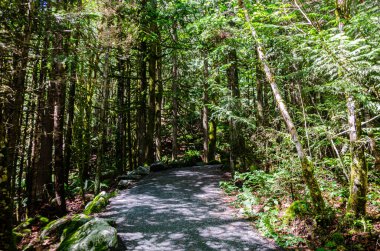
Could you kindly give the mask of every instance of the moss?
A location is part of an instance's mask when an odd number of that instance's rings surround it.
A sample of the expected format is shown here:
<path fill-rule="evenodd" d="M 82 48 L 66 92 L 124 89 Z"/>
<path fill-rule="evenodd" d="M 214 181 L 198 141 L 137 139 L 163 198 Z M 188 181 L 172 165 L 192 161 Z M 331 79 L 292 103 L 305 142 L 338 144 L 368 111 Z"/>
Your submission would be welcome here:
<path fill-rule="evenodd" d="M 344 237 L 342 233 L 337 232 L 331 235 L 331 240 L 335 242 L 338 245 L 344 244 Z"/>
<path fill-rule="evenodd" d="M 22 233 L 13 231 L 13 238 L 15 243 L 19 243 L 22 239 L 24 237 L 24 233 L 23 235 Z"/>
<path fill-rule="evenodd" d="M 39 221 L 40 222 L 44 225 L 48 224 L 49 223 L 49 219 L 46 217 L 40 216 L 38 217 Z"/>
<path fill-rule="evenodd" d="M 93 218 L 87 215 L 81 214 L 79 215 L 75 215 L 63 230 L 62 233 L 61 237 L 61 241 L 69 237 L 80 227 L 92 219 Z"/>
<path fill-rule="evenodd" d="M 294 201 L 287 209 L 284 216 L 284 222 L 287 223 L 292 220 L 296 218 L 298 216 L 304 216 L 309 214 L 310 210 L 310 205 L 306 201 L 300 200 L 296 200 L 298 201 Z"/>
<path fill-rule="evenodd" d="M 44 239 L 55 234 L 59 235 L 70 221 L 72 217 L 66 216 L 63 217 L 58 219 L 50 222 L 49 224 L 44 227 L 42 233 L 41 231 L 40 238 L 43 239 Z"/>
<path fill-rule="evenodd" d="M 109 194 L 103 191 L 97 195 L 92 201 L 87 204 L 84 211 L 83 212 L 85 215 L 89 215 L 95 213 L 101 212 L 107 205 L 109 201 L 109 198 L 113 197 L 117 193 L 111 193 Z"/>
<path fill-rule="evenodd" d="M 94 250 L 99 251 L 112 250 L 116 249 L 118 243 L 117 240 L 117 234 L 116 229 L 112 227 L 103 219 L 95 218 L 80 227 L 73 233 L 65 238 L 61 243 L 57 250 L 60 251 L 81 251 Z"/>

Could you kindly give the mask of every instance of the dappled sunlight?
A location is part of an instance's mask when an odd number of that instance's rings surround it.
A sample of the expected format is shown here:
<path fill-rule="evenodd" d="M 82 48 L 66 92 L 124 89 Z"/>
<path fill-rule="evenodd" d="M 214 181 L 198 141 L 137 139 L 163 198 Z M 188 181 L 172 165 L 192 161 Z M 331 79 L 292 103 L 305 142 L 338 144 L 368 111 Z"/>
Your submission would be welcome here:
<path fill-rule="evenodd" d="M 271 250 L 276 249 L 273 245 L 258 235 L 246 221 L 238 217 L 235 211 L 222 201 L 222 192 L 218 186 L 220 175 L 219 169 L 211 166 L 204 167 L 194 167 L 183 169 L 176 169 L 152 174 L 132 188 L 121 192 L 119 196 L 112 199 L 107 209 L 101 216 L 115 220 L 120 238 L 123 242 L 126 249 L 137 250 Z"/>

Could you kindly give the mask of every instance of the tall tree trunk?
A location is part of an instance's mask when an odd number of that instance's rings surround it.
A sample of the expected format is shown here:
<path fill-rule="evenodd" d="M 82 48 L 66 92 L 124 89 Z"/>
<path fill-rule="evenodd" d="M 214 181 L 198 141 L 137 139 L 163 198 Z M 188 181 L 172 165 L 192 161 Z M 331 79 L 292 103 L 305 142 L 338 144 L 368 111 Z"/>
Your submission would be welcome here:
<path fill-rule="evenodd" d="M 230 169 L 233 174 L 238 164 L 241 167 L 245 168 L 245 158 L 244 154 L 245 150 L 245 144 L 243 136 L 241 134 L 241 127 L 240 123 L 233 118 L 229 118 L 230 150 Z M 230 108 L 232 112 L 235 116 L 240 116 L 240 96 L 239 83 L 237 63 L 237 53 L 235 49 L 231 49 L 228 53 L 228 62 L 230 65 L 227 69 L 227 75 L 228 87 L 231 93 L 231 104 Z"/>
<path fill-rule="evenodd" d="M 145 158 L 146 162 L 150 164 L 154 162 L 154 137 L 155 121 L 156 113 L 155 115 L 156 107 L 156 87 L 157 77 L 156 67 L 157 63 L 156 50 L 156 44 L 152 44 L 150 47 L 150 51 L 148 57 L 149 87 L 149 102 L 148 111 L 147 124 L 146 139 L 146 143 Z"/>
<path fill-rule="evenodd" d="M 132 124 L 131 103 L 131 70 L 130 61 L 128 58 L 126 67 L 127 69 L 127 75 L 126 92 L 127 98 L 126 102 L 127 116 L 127 135 L 128 155 L 128 166 L 129 170 L 135 169 L 134 168 L 133 160 L 134 158 L 132 150 L 133 148 L 132 139 L 132 127 L 131 122 Z"/>
<path fill-rule="evenodd" d="M 11 203 L 12 203 L 10 190 L 10 175 L 8 171 L 7 164 L 6 156 L 8 156 L 6 145 L 7 145 L 5 124 L 7 115 L 3 112 L 6 108 L 3 103 L 0 103 L 0 112 L 1 110 L 0 117 L 0 178 L 0 204 L 1 208 L 0 213 L 0 250 L 9 250 L 11 251 L 16 250 L 13 240 L 13 236 L 12 231 L 13 227 L 12 220 L 12 210 Z"/>
<path fill-rule="evenodd" d="M 297 154 L 301 164 L 301 168 L 304 180 L 309 190 L 312 201 L 316 212 L 320 214 L 324 211 L 325 207 L 325 203 L 318 183 L 314 175 L 313 171 L 313 167 L 312 163 L 308 160 L 298 135 L 297 131 L 291 118 L 287 108 L 278 88 L 275 78 L 270 68 L 265 55 L 263 47 L 254 27 L 252 26 L 248 12 L 244 5 L 243 0 L 239 0 L 240 7 L 244 12 L 246 21 L 249 25 L 252 36 L 256 42 L 258 58 L 261 64 L 266 77 L 267 82 L 270 84 L 275 100 L 285 123 L 295 145 L 296 146 Z"/>
<path fill-rule="evenodd" d="M 209 74 L 208 65 L 208 61 L 206 57 L 208 55 L 205 55 L 204 62 L 204 75 L 203 90 L 203 94 L 202 101 L 203 99 L 202 116 L 202 121 L 203 141 L 203 160 L 204 164 L 209 162 L 208 156 L 209 158 L 209 115 L 208 104 L 209 100 L 208 89 L 208 80 Z"/>
<path fill-rule="evenodd" d="M 262 71 L 260 62 L 258 61 L 257 60 L 256 67 L 256 96 L 257 94 L 256 101 L 256 127 L 263 126 L 265 125 L 264 106 L 264 89 L 263 87 L 265 79 L 264 75 Z M 257 53 L 256 51 L 256 55 L 257 57 Z"/>
<path fill-rule="evenodd" d="M 355 99 L 352 93 L 346 92 L 346 98 L 347 110 L 349 129 L 350 127 L 349 135 L 350 141 L 351 161 L 350 184 L 350 194 L 347 205 L 347 213 L 353 214 L 357 217 L 366 215 L 366 196 L 368 188 L 368 173 L 364 151 L 364 147 L 361 141 L 361 136 L 362 132 L 361 125 L 361 117 L 359 111 L 358 113 L 359 108 Z M 339 25 L 340 32 L 343 33 L 344 24 L 344 20 L 348 20 L 350 17 L 351 0 L 336 0 L 336 13 Z"/>
<path fill-rule="evenodd" d="M 121 48 L 118 48 L 118 54 L 120 55 L 118 59 L 118 70 L 119 74 L 117 86 L 117 122 L 116 145 L 116 167 L 119 174 L 122 174 L 125 169 L 125 154 L 126 150 L 125 146 L 125 142 L 126 134 L 125 136 L 126 125 L 125 118 L 126 120 L 125 111 L 125 59 L 120 56 L 124 54 Z"/>
<path fill-rule="evenodd" d="M 160 44 L 158 44 L 157 49 L 157 55 L 158 59 L 157 66 L 157 83 L 156 88 L 157 86 L 156 103 L 156 114 L 155 135 L 156 155 L 156 161 L 160 161 L 161 159 L 162 146 L 161 141 L 161 130 L 162 108 L 163 87 L 162 76 L 162 50 Z"/>
<path fill-rule="evenodd" d="M 172 63 L 172 84 L 171 88 L 172 94 L 172 160 L 176 160 L 177 159 L 178 151 L 178 145 L 177 141 L 178 131 L 178 56 L 177 51 L 173 50 Z M 172 39 L 175 44 L 178 42 L 177 31 L 177 25 L 175 22 L 172 27 Z"/>
<path fill-rule="evenodd" d="M 208 160 L 210 161 L 215 160 L 216 154 L 217 133 L 217 122 L 215 118 L 213 119 L 211 119 L 209 125 L 209 153 Z"/>
<path fill-rule="evenodd" d="M 348 95 L 347 97 L 347 101 L 348 121 L 350 130 L 349 134 L 350 140 L 351 162 L 350 183 L 350 195 L 348 200 L 347 209 L 347 213 L 353 213 L 357 217 L 362 216 L 366 214 L 366 196 L 368 187 L 367 174 L 367 167 L 364 154 L 364 144 L 360 141 L 361 135 L 361 122 L 357 113 L 357 104 L 352 96 Z"/>
<path fill-rule="evenodd" d="M 109 74 L 109 49 L 108 47 L 105 56 L 104 75 L 104 79 L 105 83 L 102 88 L 102 105 L 100 113 L 99 124 L 100 133 L 99 142 L 99 148 L 96 167 L 95 178 L 94 193 L 97 194 L 100 192 L 101 173 L 103 168 L 105 165 L 105 157 L 107 150 L 107 135 L 108 121 L 107 116 L 109 108 L 110 81 Z"/>
<path fill-rule="evenodd" d="M 64 159 L 65 179 L 65 183 L 68 184 L 69 179 L 69 175 L 72 164 L 73 140 L 73 132 L 74 114 L 76 90 L 77 74 L 78 60 L 78 54 L 76 50 L 79 45 L 79 38 L 80 30 L 79 26 L 77 26 L 74 33 L 73 37 L 75 40 L 74 56 L 73 61 L 70 66 L 70 82 L 67 109 L 67 127 L 65 139 L 65 154 Z M 78 1 L 78 10 L 80 10 L 81 5 L 81 1 Z"/>
<path fill-rule="evenodd" d="M 47 69 L 48 65 L 47 62 L 49 54 L 50 40 L 47 34 L 44 39 L 39 78 L 39 85 L 37 95 L 37 105 L 36 134 L 33 144 L 32 155 L 33 157 L 31 171 L 30 191 L 30 197 L 28 198 L 29 212 L 32 214 L 34 207 L 38 207 L 40 204 L 48 202 L 51 196 L 52 187 L 51 186 L 52 170 L 53 132 L 53 121 L 51 116 L 53 113 L 52 107 L 53 107 L 51 95 L 47 95 L 47 89 L 49 89 L 51 84 L 46 81 L 47 75 Z M 50 32 L 50 18 L 48 15 L 45 21 L 47 26 L 45 31 L 46 33 Z"/>
<path fill-rule="evenodd" d="M 66 211 L 65 192 L 64 184 L 65 182 L 65 173 L 63 159 L 64 156 L 63 151 L 64 144 L 63 139 L 64 119 L 66 86 L 65 81 L 65 69 L 61 60 L 64 55 L 63 47 L 64 39 L 61 31 L 56 31 L 54 45 L 56 50 L 53 56 L 53 66 L 52 73 L 51 88 L 49 93 L 52 97 L 53 107 L 53 132 L 54 154 L 54 186 L 56 203 L 58 204 L 59 213 L 63 215 Z"/>
<path fill-rule="evenodd" d="M 139 75 L 138 100 L 137 117 L 137 127 L 136 125 L 137 133 L 137 139 L 138 161 L 138 165 L 143 165 L 145 162 L 145 152 L 144 154 L 146 142 L 145 138 L 146 134 L 146 97 L 147 87 L 146 64 L 146 53 L 147 47 L 146 42 L 142 41 L 140 45 L 140 55 L 139 59 L 140 63 Z"/>

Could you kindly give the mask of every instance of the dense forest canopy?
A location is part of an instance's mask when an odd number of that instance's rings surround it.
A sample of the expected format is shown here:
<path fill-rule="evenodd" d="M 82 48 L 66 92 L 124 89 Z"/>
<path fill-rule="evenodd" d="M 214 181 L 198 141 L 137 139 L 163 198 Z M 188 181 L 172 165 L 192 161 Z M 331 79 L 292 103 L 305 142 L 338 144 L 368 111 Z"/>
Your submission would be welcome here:
<path fill-rule="evenodd" d="M 378 214 L 380 205 L 380 129 L 380 2 L 356 0 L 285 0 L 281 1 L 175 0 L 102 0 L 0 0 L 0 250 L 10 250 L 14 248 L 11 228 L 18 223 L 36 215 L 61 216 L 67 213 L 67 200 L 78 195 L 85 202 L 87 193 L 98 194 L 102 189 L 112 186 L 114 178 L 130 170 L 159 161 L 179 165 L 191 164 L 201 160 L 206 163 L 220 162 L 228 166 L 235 179 L 250 180 L 252 186 L 266 198 L 267 214 L 273 216 L 274 208 L 281 208 L 281 201 L 302 201 L 309 205 L 319 226 L 331 224 L 332 215 L 339 215 L 352 224 Z"/>

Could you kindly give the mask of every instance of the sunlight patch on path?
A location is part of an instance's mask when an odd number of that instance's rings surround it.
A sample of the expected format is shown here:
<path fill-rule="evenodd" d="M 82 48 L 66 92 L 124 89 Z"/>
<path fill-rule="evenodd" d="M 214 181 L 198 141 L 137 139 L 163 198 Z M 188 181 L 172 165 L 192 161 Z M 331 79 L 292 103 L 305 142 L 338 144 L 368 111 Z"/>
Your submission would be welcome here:
<path fill-rule="evenodd" d="M 276 246 L 259 235 L 248 222 L 237 216 L 236 211 L 224 203 L 222 191 L 218 185 L 222 173 L 216 166 L 204 166 L 169 170 L 158 173 L 152 173 L 131 189 L 122 191 L 120 195 L 111 199 L 111 202 L 107 209 L 101 216 L 115 220 L 117 225 L 118 234 L 124 245 L 123 249 L 128 250 L 222 250 L 277 250 Z"/>

